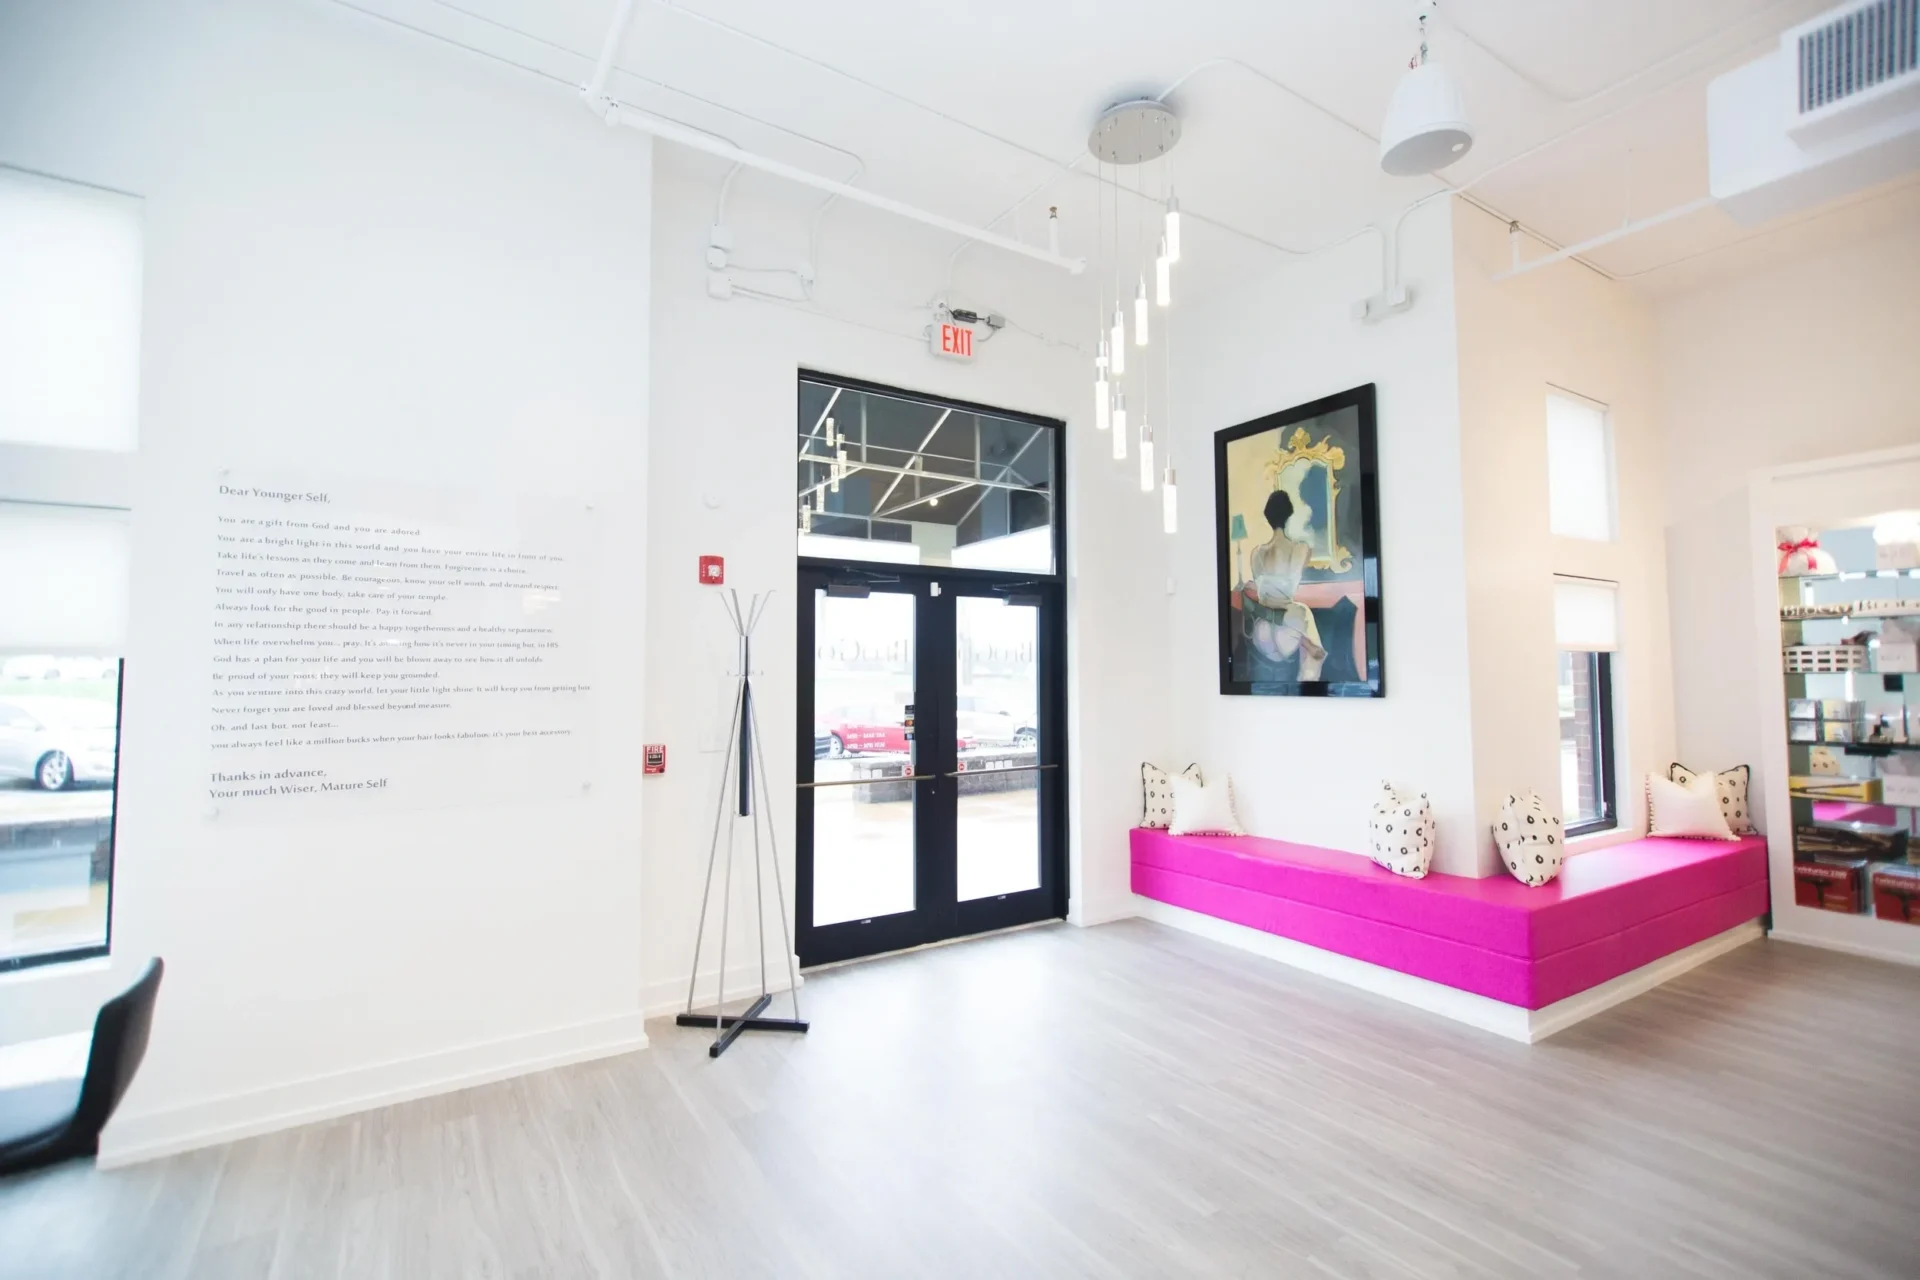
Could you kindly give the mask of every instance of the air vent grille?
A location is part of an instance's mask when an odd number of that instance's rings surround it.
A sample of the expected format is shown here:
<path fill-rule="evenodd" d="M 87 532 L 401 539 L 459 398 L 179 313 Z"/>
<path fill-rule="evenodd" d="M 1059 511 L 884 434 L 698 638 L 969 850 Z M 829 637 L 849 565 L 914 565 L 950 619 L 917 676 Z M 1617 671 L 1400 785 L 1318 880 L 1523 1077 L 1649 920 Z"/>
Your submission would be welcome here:
<path fill-rule="evenodd" d="M 1910 72 L 1920 65 L 1920 0 L 1875 0 L 1800 36 L 1798 44 L 1799 89 L 1797 110 L 1802 117 Z"/>

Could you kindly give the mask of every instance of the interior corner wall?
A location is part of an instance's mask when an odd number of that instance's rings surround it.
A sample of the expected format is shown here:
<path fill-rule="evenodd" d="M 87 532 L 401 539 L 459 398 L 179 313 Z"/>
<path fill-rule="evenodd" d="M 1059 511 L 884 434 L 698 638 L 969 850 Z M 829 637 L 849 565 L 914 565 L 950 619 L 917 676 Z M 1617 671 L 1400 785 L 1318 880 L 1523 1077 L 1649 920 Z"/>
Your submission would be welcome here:
<path fill-rule="evenodd" d="M 1504 280 L 1493 279 L 1512 265 L 1506 224 L 1463 201 L 1456 201 L 1454 219 L 1472 730 L 1479 832 L 1489 830 L 1507 793 L 1533 789 L 1559 812 L 1561 789 L 1553 578 L 1556 573 L 1614 581 L 1620 589 L 1620 650 L 1614 659 L 1615 769 L 1621 824 L 1617 839 L 1645 833 L 1642 774 L 1663 769 L 1672 757 L 1674 732 L 1663 516 L 1667 471 L 1651 310 L 1639 295 L 1575 262 L 1564 261 Z M 1546 397 L 1554 387 L 1606 405 L 1614 458 L 1617 537 L 1609 543 L 1554 537 L 1549 520 Z M 1499 869 L 1489 838 L 1479 841 L 1481 875 Z"/>
<path fill-rule="evenodd" d="M 1344 850 L 1364 851 L 1371 808 L 1382 779 L 1429 793 L 1438 825 L 1437 871 L 1472 875 L 1480 870 L 1472 743 L 1452 239 L 1450 202 L 1434 201 L 1408 215 L 1401 232 L 1402 278 L 1415 296 L 1411 309 L 1368 325 L 1350 318 L 1351 304 L 1381 289 L 1382 247 L 1375 235 L 1256 274 L 1230 295 L 1200 301 L 1178 316 L 1175 389 L 1183 430 L 1174 440 L 1190 482 L 1181 489 L 1180 531 L 1171 550 L 1175 585 L 1169 683 L 1173 696 L 1173 753 L 1159 763 L 1177 768 L 1196 760 L 1209 776 L 1231 776 L 1243 825 L 1254 834 Z M 1227 696 L 1219 691 L 1218 590 L 1212 434 L 1225 428 L 1366 383 L 1376 383 L 1386 697 L 1377 699 Z"/>
<path fill-rule="evenodd" d="M 797 378 L 808 369 L 1065 420 L 1067 429 L 1069 854 L 1072 918 L 1084 924 L 1130 914 L 1126 831 L 1138 818 L 1138 762 L 1164 740 L 1165 696 L 1137 674 L 1165 666 L 1159 573 L 1139 570 L 1162 555 L 1157 508 L 1101 458 L 1091 426 L 1091 355 L 1064 343 L 1088 344 L 1076 281 L 1056 270 L 974 245 L 958 261 L 953 302 L 1005 314 L 1017 324 L 984 343 L 970 365 L 935 358 L 924 337 L 932 300 L 946 291 L 954 237 L 853 205 L 838 203 L 822 219 L 812 305 L 709 297 L 705 250 L 725 166 L 662 147 L 656 190 L 648 700 L 644 738 L 668 745 L 668 772 L 645 780 L 646 1008 L 663 1013 L 686 1001 L 731 685 L 733 646 L 716 591 L 696 579 L 699 554 L 724 555 L 728 588 L 777 594 L 755 637 L 755 688 L 766 749 L 778 850 L 790 884 L 794 853 L 796 650 L 796 561 Z M 750 170 L 732 181 L 725 216 L 738 262 L 770 267 L 798 263 L 813 254 L 805 233 L 820 196 Z M 740 284 L 792 294 L 799 288 L 790 275 L 737 273 Z M 728 976 L 729 987 L 759 980 L 751 953 Z M 708 1000 L 717 966 L 710 935 L 699 989 Z M 734 921 L 752 920 L 743 883 Z"/>
<path fill-rule="evenodd" d="M 145 200 L 144 344 L 112 941 L 122 974 L 151 953 L 168 962 L 146 1061 L 105 1137 L 103 1159 L 121 1162 L 642 1044 L 637 726 L 643 719 L 651 148 L 586 121 L 567 92 L 329 3 L 72 0 L 7 7 L 0 47 L 0 162 L 134 193 Z M 592 795 L 254 824 L 210 818 L 206 797 L 212 481 L 221 467 L 351 476 L 485 493 L 595 496 L 603 519 L 593 710 L 599 747 Z M 96 974 L 62 1030 L 90 1026 Z M 61 976 L 43 972 L 32 989 L 44 996 Z"/>
<path fill-rule="evenodd" d="M 1749 534 L 1749 484 L 1753 470 L 1920 442 L 1920 361 L 1914 357 L 1914 335 L 1920 332 L 1920 227 L 1905 227 L 1661 299 L 1654 310 L 1665 416 L 1669 559 L 1678 742 L 1684 760 L 1715 770 L 1746 761 L 1762 768 L 1756 731 L 1762 695 L 1746 657 L 1758 644 Z"/>

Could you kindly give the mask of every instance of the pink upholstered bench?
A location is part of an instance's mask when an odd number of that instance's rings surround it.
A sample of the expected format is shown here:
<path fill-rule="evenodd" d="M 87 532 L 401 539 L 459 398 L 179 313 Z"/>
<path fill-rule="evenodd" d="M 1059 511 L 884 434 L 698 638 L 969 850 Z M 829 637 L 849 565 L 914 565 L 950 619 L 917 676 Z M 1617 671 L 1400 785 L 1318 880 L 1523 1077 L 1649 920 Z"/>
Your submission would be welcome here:
<path fill-rule="evenodd" d="M 1162 830 L 1131 831 L 1132 889 L 1141 896 L 1532 1011 L 1580 993 L 1761 916 L 1769 909 L 1765 839 L 1729 842 L 1651 838 L 1577 854 L 1567 860 L 1556 882 L 1531 889 L 1504 875 L 1483 879 L 1434 874 L 1419 880 L 1398 877 L 1358 855 L 1263 838 L 1172 836 Z"/>

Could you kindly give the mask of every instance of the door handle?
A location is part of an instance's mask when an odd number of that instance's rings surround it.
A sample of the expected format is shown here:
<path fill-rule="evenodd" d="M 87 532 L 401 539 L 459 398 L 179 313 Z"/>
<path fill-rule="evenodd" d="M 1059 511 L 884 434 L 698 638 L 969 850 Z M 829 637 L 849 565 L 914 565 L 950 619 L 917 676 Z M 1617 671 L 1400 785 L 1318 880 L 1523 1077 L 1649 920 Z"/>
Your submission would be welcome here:
<path fill-rule="evenodd" d="M 1039 764 L 1041 765 L 1021 766 L 998 769 L 987 768 L 949 772 L 941 775 L 950 778 L 960 778 L 972 776 L 987 776 L 1010 773 L 1049 770 L 1057 768 L 1057 764 Z"/>

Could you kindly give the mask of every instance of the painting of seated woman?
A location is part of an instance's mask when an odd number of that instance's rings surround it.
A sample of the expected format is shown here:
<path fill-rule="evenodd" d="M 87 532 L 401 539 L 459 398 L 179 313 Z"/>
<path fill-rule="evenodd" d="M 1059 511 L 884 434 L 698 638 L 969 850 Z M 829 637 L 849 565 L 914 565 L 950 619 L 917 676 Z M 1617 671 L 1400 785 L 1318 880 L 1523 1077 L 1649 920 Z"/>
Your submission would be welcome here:
<path fill-rule="evenodd" d="M 1384 668 L 1381 625 L 1374 388 L 1371 384 L 1215 433 L 1215 458 L 1222 693 L 1274 696 L 1384 696 Z"/>

